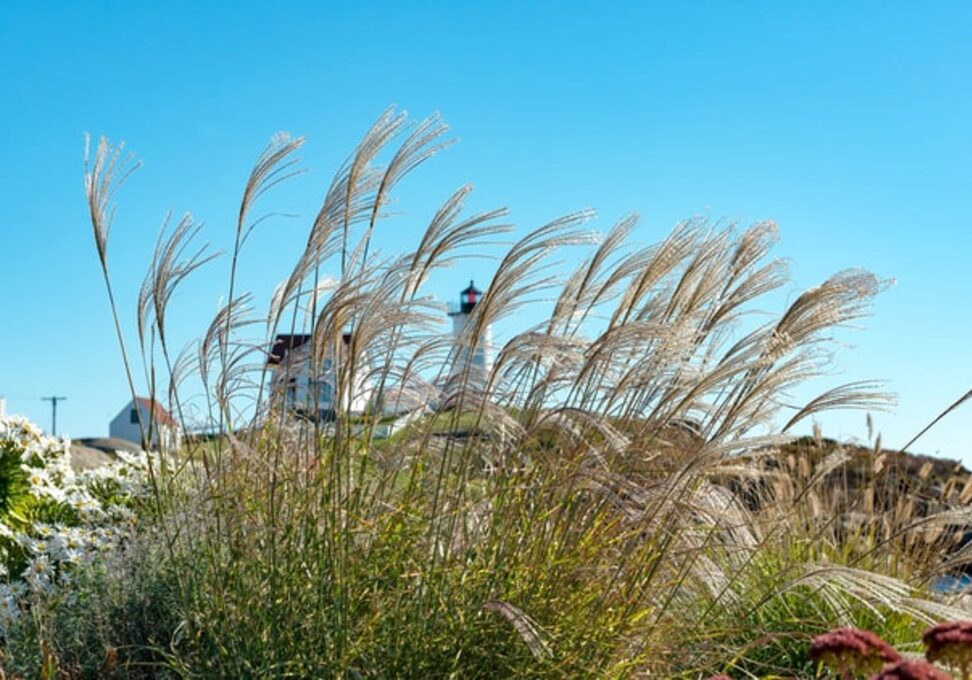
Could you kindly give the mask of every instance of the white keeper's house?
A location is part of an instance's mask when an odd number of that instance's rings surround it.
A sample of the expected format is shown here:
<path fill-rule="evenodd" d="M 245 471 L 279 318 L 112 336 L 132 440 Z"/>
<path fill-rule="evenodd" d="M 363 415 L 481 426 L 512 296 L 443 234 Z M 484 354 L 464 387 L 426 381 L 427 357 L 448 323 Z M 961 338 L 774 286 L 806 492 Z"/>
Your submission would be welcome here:
<path fill-rule="evenodd" d="M 321 361 L 316 374 L 312 374 L 313 356 L 312 334 L 278 334 L 266 362 L 271 372 L 271 392 L 274 399 L 280 400 L 289 409 L 307 418 L 327 420 L 332 419 L 337 406 L 338 379 L 333 353 L 326 355 Z M 369 378 L 365 377 L 370 371 L 369 366 L 361 366 L 350 394 L 345 394 L 343 409 L 355 413 L 364 413 L 371 401 L 373 389 Z M 343 333 L 340 351 L 345 352 L 350 340 L 350 333 Z"/>
<path fill-rule="evenodd" d="M 350 341 L 350 333 L 344 333 L 340 345 L 317 359 L 318 366 L 313 369 L 313 340 L 311 334 L 278 334 L 268 354 L 266 365 L 270 372 L 270 391 L 275 403 L 282 404 L 290 411 L 308 419 L 331 420 L 338 409 L 337 392 L 338 377 L 333 357 L 345 355 Z M 460 303 L 449 312 L 455 346 L 451 374 L 444 383 L 429 387 L 436 392 L 446 389 L 450 382 L 458 380 L 480 387 L 484 386 L 491 367 L 492 330 L 488 324 L 482 328 L 476 338 L 471 323 L 473 312 L 483 294 L 470 280 L 470 285 L 460 292 Z M 380 404 L 374 403 L 376 389 L 370 376 L 372 367 L 367 361 L 358 367 L 350 394 L 345 394 L 340 410 L 356 414 L 364 413 L 371 408 L 378 408 L 383 414 L 403 415 L 423 409 L 436 400 L 437 395 L 420 394 L 414 390 L 391 384 L 384 386 Z"/>

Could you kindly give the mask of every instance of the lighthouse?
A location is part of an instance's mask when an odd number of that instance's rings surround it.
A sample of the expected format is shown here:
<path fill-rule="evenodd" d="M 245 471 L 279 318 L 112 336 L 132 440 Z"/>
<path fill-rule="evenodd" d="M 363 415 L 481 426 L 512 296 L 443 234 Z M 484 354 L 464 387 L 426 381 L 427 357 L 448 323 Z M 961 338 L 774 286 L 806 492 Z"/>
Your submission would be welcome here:
<path fill-rule="evenodd" d="M 460 376 L 468 370 L 468 384 L 480 387 L 485 387 L 487 376 L 492 366 L 492 358 L 490 352 L 492 345 L 492 330 L 488 324 L 482 328 L 478 338 L 465 337 L 467 327 L 470 323 L 472 313 L 482 296 L 482 292 L 475 287 L 474 283 L 471 279 L 469 286 L 460 292 L 460 305 L 449 314 L 453 322 L 453 336 L 456 341 L 458 349 L 452 373 L 453 376 Z"/>

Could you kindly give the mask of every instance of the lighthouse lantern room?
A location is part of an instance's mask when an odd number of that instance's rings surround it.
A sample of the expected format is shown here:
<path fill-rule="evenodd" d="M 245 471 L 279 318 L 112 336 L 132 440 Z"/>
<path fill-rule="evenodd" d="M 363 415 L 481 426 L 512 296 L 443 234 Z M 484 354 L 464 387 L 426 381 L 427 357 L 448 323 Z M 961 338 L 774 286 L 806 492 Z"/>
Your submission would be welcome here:
<path fill-rule="evenodd" d="M 471 279 L 469 286 L 460 293 L 461 301 L 460 305 L 461 313 L 467 314 L 470 313 L 480 299 L 482 292 L 475 287 L 474 283 Z"/>

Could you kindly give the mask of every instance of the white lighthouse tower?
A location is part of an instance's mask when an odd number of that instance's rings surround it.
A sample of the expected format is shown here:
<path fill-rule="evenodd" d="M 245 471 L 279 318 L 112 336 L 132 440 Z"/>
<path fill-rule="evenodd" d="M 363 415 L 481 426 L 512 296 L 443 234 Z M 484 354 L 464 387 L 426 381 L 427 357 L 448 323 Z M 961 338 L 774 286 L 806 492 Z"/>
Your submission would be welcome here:
<path fill-rule="evenodd" d="M 492 329 L 488 324 L 482 329 L 477 339 L 466 335 L 472 312 L 482 296 L 482 291 L 477 290 L 472 280 L 467 288 L 460 292 L 460 306 L 449 314 L 453 321 L 453 336 L 457 343 L 458 350 L 452 373 L 453 377 L 460 377 L 468 370 L 468 384 L 483 388 L 492 365 L 491 349 L 492 345 Z"/>

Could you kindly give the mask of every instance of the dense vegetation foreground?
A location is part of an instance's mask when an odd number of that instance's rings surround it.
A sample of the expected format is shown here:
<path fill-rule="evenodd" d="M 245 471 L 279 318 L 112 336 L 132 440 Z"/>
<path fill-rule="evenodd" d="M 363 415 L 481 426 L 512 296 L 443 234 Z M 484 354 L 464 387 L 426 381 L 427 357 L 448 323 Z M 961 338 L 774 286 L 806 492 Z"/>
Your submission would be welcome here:
<path fill-rule="evenodd" d="M 882 283 L 866 271 L 843 271 L 801 294 L 779 315 L 752 314 L 765 295 L 787 283 L 784 262 L 768 258 L 777 230 L 767 222 L 741 230 L 690 220 L 653 246 L 629 242 L 637 219 L 625 218 L 598 238 L 588 228 L 589 213 L 571 214 L 534 230 L 507 246 L 459 344 L 443 330 L 441 305 L 424 292 L 430 280 L 458 257 L 475 255 L 508 231 L 502 210 L 467 215 L 468 186 L 453 192 L 415 237 L 415 252 L 392 256 L 378 251 L 391 195 L 407 174 L 445 145 L 445 126 L 434 116 L 415 125 L 391 110 L 376 122 L 329 185 L 300 257 L 259 313 L 254 298 L 237 290 L 237 267 L 260 266 L 257 253 L 242 251 L 251 228 L 265 228 L 253 204 L 277 183 L 298 172 L 295 155 L 304 140 L 277 136 L 259 158 L 244 189 L 224 306 L 200 340 L 180 352 L 169 344 L 165 313 L 176 288 L 210 256 L 192 243 L 199 229 L 189 215 L 163 230 L 139 296 L 137 344 L 126 345 L 109 272 L 108 237 L 116 189 L 135 166 L 122 150 L 102 139 L 87 168 L 86 183 L 96 243 L 133 392 L 137 375 L 186 425 L 203 424 L 224 434 L 147 460 L 146 490 L 133 528 L 113 549 L 74 565 L 65 584 L 27 592 L 7 630 L 4 666 L 9 674 L 51 677 L 595 677 L 814 676 L 810 639 L 838 625 L 871 629 L 902 653 L 921 652 L 921 632 L 938 621 L 969 616 L 929 588 L 938 576 L 960 570 L 967 558 L 962 544 L 970 485 L 948 480 L 907 494 L 880 446 L 853 454 L 823 440 L 792 442 L 788 432 L 829 408 L 878 408 L 887 402 L 871 383 L 837 386 L 804 404 L 793 405 L 791 391 L 826 368 L 833 329 L 862 317 Z M 335 361 L 337 404 L 349 404 L 365 384 L 375 393 L 364 414 L 338 408 L 332 420 L 303 419 L 270 388 L 266 353 L 278 333 L 312 333 L 312 362 Z M 484 377 L 462 360 L 489 324 L 514 326 Z M 378 436 L 387 418 L 379 405 L 405 397 L 419 409 L 408 426 L 389 437 Z M 565 248 L 582 263 L 564 277 L 553 265 Z"/>

